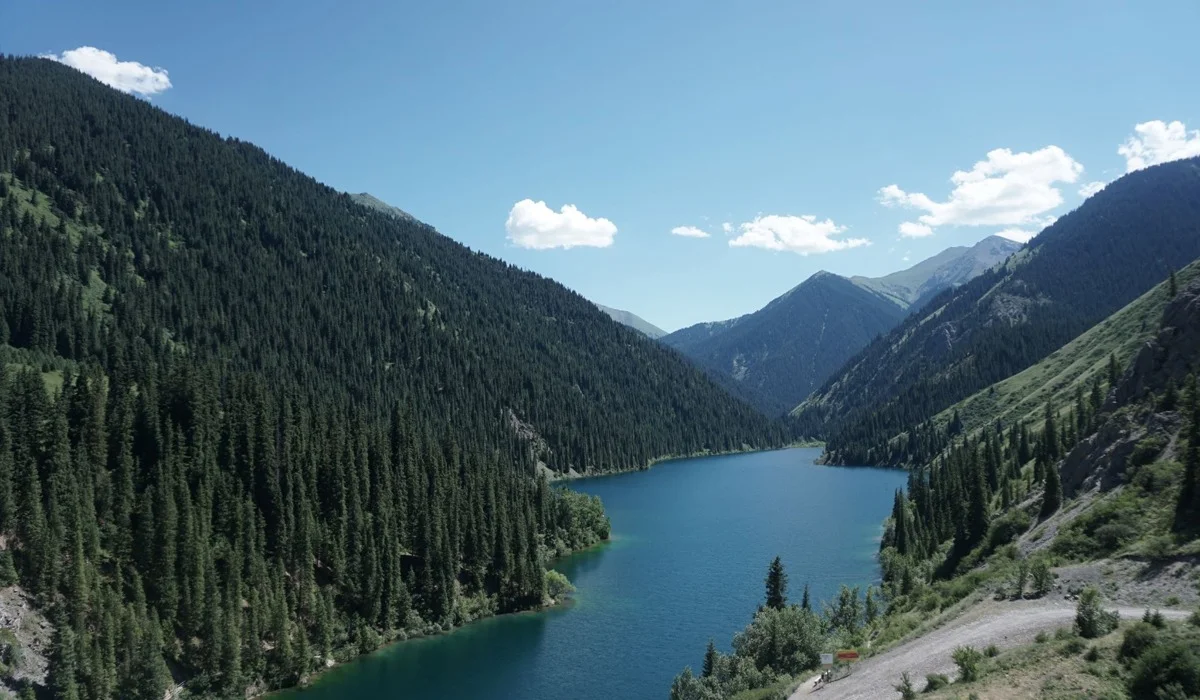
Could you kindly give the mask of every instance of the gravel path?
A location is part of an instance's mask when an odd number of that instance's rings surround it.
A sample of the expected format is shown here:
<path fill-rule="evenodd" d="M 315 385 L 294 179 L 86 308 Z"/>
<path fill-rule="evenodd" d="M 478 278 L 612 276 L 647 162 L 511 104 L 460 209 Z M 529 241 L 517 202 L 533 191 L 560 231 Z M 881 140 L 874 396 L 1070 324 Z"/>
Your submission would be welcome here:
<path fill-rule="evenodd" d="M 923 689 L 925 674 L 942 673 L 953 679 L 958 673 L 950 655 L 956 647 L 967 645 L 982 650 L 991 643 L 1002 649 L 1032 642 L 1038 633 L 1073 624 L 1075 612 L 1074 603 L 1058 598 L 1020 601 L 988 601 L 980 603 L 946 625 L 879 655 L 860 662 L 849 677 L 814 691 L 811 680 L 805 683 L 791 696 L 791 700 L 811 695 L 822 700 L 874 700 L 899 697 L 893 686 L 898 683 L 902 673 L 907 671 L 918 689 Z M 1115 606 L 1123 619 L 1140 618 L 1145 608 Z M 1163 614 L 1172 619 L 1183 619 L 1190 611 L 1162 610 Z"/>

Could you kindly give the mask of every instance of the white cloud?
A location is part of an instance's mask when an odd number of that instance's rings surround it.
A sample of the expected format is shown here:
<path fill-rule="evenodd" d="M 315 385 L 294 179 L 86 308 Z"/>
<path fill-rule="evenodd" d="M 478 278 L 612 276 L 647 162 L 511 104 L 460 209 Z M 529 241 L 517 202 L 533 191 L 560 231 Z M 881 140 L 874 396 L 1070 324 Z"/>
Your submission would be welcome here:
<path fill-rule="evenodd" d="M 729 222 L 723 222 L 722 225 L 722 229 L 724 233 L 728 234 L 732 233 L 734 229 L 733 225 Z"/>
<path fill-rule="evenodd" d="M 1021 243 L 1026 243 L 1037 235 L 1038 232 L 1015 228 L 1007 228 L 996 233 L 995 235 L 1014 241 Z"/>
<path fill-rule="evenodd" d="M 1082 185 L 1079 190 L 1079 195 L 1086 199 L 1101 191 L 1105 187 L 1107 183 L 1100 181 L 1093 181 Z"/>
<path fill-rule="evenodd" d="M 915 222 L 902 222 L 899 227 L 900 234 L 904 237 L 917 238 L 933 235 L 933 229 L 927 225 Z"/>
<path fill-rule="evenodd" d="M 541 249 L 584 247 L 607 247 L 611 245 L 618 228 L 609 220 L 604 218 L 590 218 L 572 204 L 566 204 L 557 213 L 543 202 L 524 199 L 513 205 L 505 225 L 508 239 L 520 248 Z"/>
<path fill-rule="evenodd" d="M 1189 157 L 1200 156 L 1200 130 L 1188 131 L 1183 123 L 1179 121 L 1167 123 L 1160 120 L 1154 120 L 1134 125 L 1135 135 L 1131 135 L 1118 149 L 1118 153 L 1126 159 L 1127 173 L 1158 164 Z"/>
<path fill-rule="evenodd" d="M 1008 149 L 996 149 L 988 152 L 986 160 L 976 162 L 970 171 L 956 171 L 951 178 L 954 188 L 946 200 L 939 203 L 924 193 L 909 193 L 894 184 L 883 187 L 878 192 L 880 201 L 886 206 L 910 208 L 925 211 L 916 222 L 906 222 L 900 225 L 900 234 L 909 237 L 930 235 L 938 226 L 1017 226 L 1038 223 L 1041 216 L 1064 203 L 1062 193 L 1056 184 L 1076 182 L 1084 168 L 1058 146 L 1048 146 L 1036 151 L 1015 153 Z"/>
<path fill-rule="evenodd" d="M 711 237 L 709 233 L 696 227 L 690 226 L 679 226 L 672 229 L 671 231 L 672 235 L 695 238 L 706 238 Z"/>
<path fill-rule="evenodd" d="M 845 232 L 846 228 L 835 224 L 830 218 L 819 222 L 815 216 L 790 216 L 768 215 L 757 217 L 752 221 L 740 224 L 738 236 L 729 242 L 730 247 L 757 247 L 772 250 L 794 252 L 801 255 L 818 254 L 869 245 L 870 241 L 862 238 L 842 239 L 833 237 Z"/>
<path fill-rule="evenodd" d="M 153 68 L 134 61 L 119 61 L 114 54 L 91 46 L 83 46 L 75 49 L 64 51 L 61 55 L 47 54 L 40 57 L 68 65 L 122 92 L 150 96 L 161 93 L 172 87 L 167 70 L 160 68 Z"/>

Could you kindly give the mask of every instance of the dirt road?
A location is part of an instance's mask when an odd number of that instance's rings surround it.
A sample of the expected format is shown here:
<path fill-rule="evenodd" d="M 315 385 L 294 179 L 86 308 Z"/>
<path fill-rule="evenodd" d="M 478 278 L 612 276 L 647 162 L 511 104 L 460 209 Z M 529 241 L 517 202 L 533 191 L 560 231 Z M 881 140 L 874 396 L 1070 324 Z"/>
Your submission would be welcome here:
<path fill-rule="evenodd" d="M 923 687 L 925 674 L 942 673 L 953 679 L 958 673 L 950 655 L 957 646 L 973 646 L 981 651 L 991 643 L 1002 649 L 1032 642 L 1038 633 L 1072 625 L 1075 613 L 1074 603 L 1059 597 L 1055 599 L 1016 601 L 986 601 L 975 606 L 957 618 L 923 636 L 859 663 L 850 676 L 814 691 L 811 680 L 805 683 L 791 696 L 791 700 L 810 695 L 821 700 L 873 700 L 900 697 L 894 686 L 906 670 L 919 690 Z M 1123 619 L 1140 618 L 1145 609 L 1114 605 Z M 1172 619 L 1181 619 L 1190 615 L 1189 611 L 1163 610 L 1163 614 Z"/>

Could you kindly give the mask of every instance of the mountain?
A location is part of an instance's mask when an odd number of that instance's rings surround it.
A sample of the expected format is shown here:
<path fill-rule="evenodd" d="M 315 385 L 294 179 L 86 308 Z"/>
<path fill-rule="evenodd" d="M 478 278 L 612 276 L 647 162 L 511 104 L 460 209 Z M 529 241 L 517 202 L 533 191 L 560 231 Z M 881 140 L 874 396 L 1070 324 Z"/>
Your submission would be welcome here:
<path fill-rule="evenodd" d="M 735 319 L 694 325 L 662 337 L 662 341 L 688 356 L 738 396 L 744 398 L 769 415 L 781 415 L 793 409 L 857 352 L 937 293 L 967 281 L 1005 259 L 1021 245 L 993 235 L 972 247 L 953 247 L 910 268 L 879 278 L 854 277 L 849 279 L 821 271 L 756 312 Z"/>
<path fill-rule="evenodd" d="M 1162 164 L 1124 176 L 1049 227 L 1001 266 L 957 288 L 943 292 L 883 337 L 870 344 L 794 411 L 802 431 L 827 438 L 827 460 L 834 463 L 901 465 L 919 463 L 929 455 L 919 439 L 902 439 L 905 434 L 918 432 L 929 419 L 952 404 L 1032 365 L 1200 255 L 1200 158 Z"/>
<path fill-rule="evenodd" d="M 621 324 L 629 327 L 652 339 L 658 339 L 666 335 L 666 332 L 641 318 L 630 312 L 605 306 L 597 303 L 597 307 L 615 321 Z"/>
<path fill-rule="evenodd" d="M 847 635 L 869 636 L 890 654 L 862 660 L 859 668 L 877 671 L 838 681 L 860 697 L 891 697 L 892 688 L 910 686 L 907 671 L 895 687 L 895 671 L 878 672 L 899 649 L 908 659 L 925 658 L 923 673 L 952 660 L 948 646 L 934 644 L 923 621 L 937 616 L 939 633 L 966 625 L 999 639 L 1013 630 L 1006 622 L 1015 610 L 1058 608 L 1036 627 L 1048 630 L 1075 615 L 1075 635 L 1116 647 L 1117 616 L 1098 613 L 1095 595 L 1103 590 L 1105 609 L 1118 604 L 1136 609 L 1134 626 L 1124 633 L 1123 653 L 1109 671 L 1113 697 L 1169 697 L 1182 677 L 1199 691 L 1200 662 L 1186 652 L 1200 644 L 1200 629 L 1186 621 L 1196 597 L 1180 601 L 1178 582 L 1188 575 L 1200 543 L 1200 399 L 1194 372 L 1200 365 L 1200 261 L 1196 261 L 1031 367 L 950 407 L 934 423 L 941 438 L 930 458 L 910 468 L 907 489 L 897 490 L 890 516 L 882 523 L 879 556 L 883 582 L 861 599 L 848 587 L 821 615 L 795 603 L 760 606 L 749 625 L 737 635 L 731 655 L 710 651 L 705 657 L 705 673 L 681 672 L 670 687 L 672 698 L 731 697 L 755 688 L 760 696 L 792 691 L 794 680 L 819 667 L 819 654 Z M 1016 649 L 1007 649 L 970 684 L 997 697 L 1039 697 L 1037 687 L 1015 695 L 1012 678 L 1055 679 L 1086 686 L 1090 671 L 1075 660 L 1077 649 L 1047 654 L 1048 642 L 1027 628 Z M 1149 654 L 1165 659 L 1187 657 L 1186 673 L 1161 672 L 1162 666 L 1140 663 Z M 769 602 L 784 564 L 777 558 L 765 578 Z M 1062 608 L 1055 589 L 1079 592 L 1077 609 Z M 782 683 L 763 668 L 788 674 Z M 875 605 L 879 595 L 888 601 L 882 612 Z"/>
<path fill-rule="evenodd" d="M 782 444 L 782 428 L 734 399 L 674 352 L 611 321 L 590 302 L 553 281 L 471 250 L 417 221 L 364 207 L 244 141 L 220 137 L 53 61 L 0 57 L 0 586 L 16 585 L 50 617 L 54 635 L 45 696 L 162 697 L 175 676 L 197 697 L 239 697 L 302 681 L 319 668 L 398 638 L 446 630 L 482 616 L 543 606 L 562 586 L 544 570 L 550 559 L 608 537 L 608 521 L 598 500 L 549 486 L 538 474 L 640 469 L 656 457 Z"/>
<path fill-rule="evenodd" d="M 359 204 L 390 215 L 405 221 L 414 222 L 418 222 L 415 218 L 407 212 L 397 207 L 390 205 L 368 193 L 351 194 L 349 195 L 352 200 Z"/>
<path fill-rule="evenodd" d="M 675 332 L 661 339 L 725 382 L 734 385 L 758 407 L 769 415 L 781 415 L 815 388 L 850 356 L 879 334 L 889 329 L 903 317 L 904 309 L 891 301 L 842 277 L 821 271 L 756 312 L 728 321 L 698 324 Z"/>
<path fill-rule="evenodd" d="M 858 276 L 849 278 L 857 284 L 885 296 L 901 306 L 915 311 L 943 290 L 961 285 L 1002 262 L 1022 247 L 1020 243 L 997 236 L 990 236 L 972 246 L 958 246 L 952 247 L 907 269 L 878 278 L 869 278 Z"/>

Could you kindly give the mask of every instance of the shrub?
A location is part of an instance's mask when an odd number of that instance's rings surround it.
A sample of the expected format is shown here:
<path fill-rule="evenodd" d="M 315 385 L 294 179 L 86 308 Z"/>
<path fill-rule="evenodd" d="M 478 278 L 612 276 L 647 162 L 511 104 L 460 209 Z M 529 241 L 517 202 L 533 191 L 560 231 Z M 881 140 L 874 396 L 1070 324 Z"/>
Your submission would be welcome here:
<path fill-rule="evenodd" d="M 986 657 L 993 658 L 999 655 L 1000 651 L 998 647 L 994 644 L 991 644 L 983 650 Z"/>
<path fill-rule="evenodd" d="M 948 677 L 943 674 L 926 674 L 926 686 L 924 690 L 925 693 L 930 693 L 947 686 L 950 684 Z"/>
<path fill-rule="evenodd" d="M 1143 621 L 1136 624 L 1126 630 L 1123 639 L 1119 652 L 1121 658 L 1128 661 L 1136 660 L 1148 649 L 1154 646 L 1158 641 L 1158 631 L 1151 623 Z"/>
<path fill-rule="evenodd" d="M 1036 595 L 1041 596 L 1048 594 L 1053 589 L 1054 575 L 1050 568 L 1048 563 L 1043 559 L 1037 559 L 1031 566 L 1030 574 L 1032 578 L 1033 588 Z"/>
<path fill-rule="evenodd" d="M 1098 661 L 1100 657 L 1100 653 L 1098 648 L 1092 645 L 1088 650 L 1084 657 L 1086 661 L 1090 662 L 1094 662 Z"/>
<path fill-rule="evenodd" d="M 900 683 L 894 686 L 894 689 L 901 694 L 902 700 L 916 700 L 917 696 L 917 692 L 913 686 L 909 673 L 907 671 L 902 674 Z"/>
<path fill-rule="evenodd" d="M 1078 654 L 1084 650 L 1086 646 L 1085 642 L 1081 639 L 1077 637 L 1073 637 L 1063 647 L 1062 652 L 1064 656 L 1072 656 Z"/>
<path fill-rule="evenodd" d="M 1181 602 L 1180 598 L 1176 595 L 1170 595 L 1164 601 L 1167 606 L 1171 607 L 1178 606 Z M 1155 612 L 1161 619 L 1161 613 Z"/>
<path fill-rule="evenodd" d="M 1136 528 L 1124 523 L 1109 523 L 1098 528 L 1092 536 L 1103 552 L 1110 553 L 1115 551 L 1136 538 L 1138 534 Z"/>
<path fill-rule="evenodd" d="M 979 679 L 980 673 L 980 666 L 984 657 L 979 651 L 969 646 L 963 646 L 955 649 L 952 655 L 953 660 L 959 669 L 960 675 L 960 680 L 964 682 L 971 682 Z"/>
<path fill-rule="evenodd" d="M 1137 468 L 1132 477 L 1132 483 L 1144 491 L 1151 494 L 1159 493 L 1165 490 L 1175 481 L 1176 475 L 1181 469 L 1178 462 L 1170 461 L 1158 462 Z"/>
<path fill-rule="evenodd" d="M 1118 623 L 1118 614 L 1114 611 L 1106 611 L 1101 608 L 1099 600 L 1099 591 L 1092 587 L 1088 587 L 1082 592 L 1077 608 L 1075 623 L 1075 628 L 1080 636 L 1089 639 L 1105 636 L 1116 628 Z"/>
<path fill-rule="evenodd" d="M 1187 642 L 1176 641 L 1168 643 L 1155 645 L 1145 651 L 1134 666 L 1129 682 L 1129 692 L 1134 700 L 1156 700 L 1171 692 L 1176 697 L 1188 697 L 1200 694 L 1200 658 Z"/>
<path fill-rule="evenodd" d="M 1013 587 L 1013 597 L 1019 599 L 1024 597 L 1024 590 L 1027 584 L 1029 577 L 1029 565 L 1027 560 L 1021 559 L 1018 563 L 1017 569 L 1014 576 Z"/>
<path fill-rule="evenodd" d="M 1040 644 L 1044 643 L 1048 641 L 1048 635 L 1044 631 L 1038 633 L 1035 637 L 1034 642 Z"/>
<path fill-rule="evenodd" d="M 1166 440 L 1163 436 L 1154 435 L 1143 439 L 1136 444 L 1129 458 L 1129 464 L 1135 468 L 1144 466 L 1152 463 L 1161 452 L 1166 445 Z"/>
<path fill-rule="evenodd" d="M 989 549 L 993 551 L 1015 540 L 1030 527 L 1032 520 L 1028 513 L 1019 509 L 1015 509 L 992 523 L 988 536 Z"/>
<path fill-rule="evenodd" d="M 575 591 L 574 587 L 565 575 L 553 569 L 550 569 L 545 571 L 545 582 L 546 594 L 552 599 L 557 600 Z"/>
<path fill-rule="evenodd" d="M 1159 629 L 1164 629 L 1166 626 L 1166 621 L 1160 610 L 1151 611 L 1147 609 L 1144 614 L 1142 620 L 1144 622 L 1150 624 Z"/>

